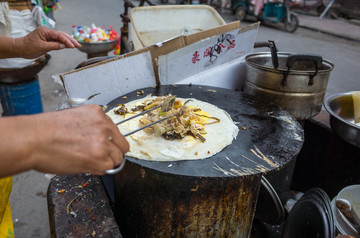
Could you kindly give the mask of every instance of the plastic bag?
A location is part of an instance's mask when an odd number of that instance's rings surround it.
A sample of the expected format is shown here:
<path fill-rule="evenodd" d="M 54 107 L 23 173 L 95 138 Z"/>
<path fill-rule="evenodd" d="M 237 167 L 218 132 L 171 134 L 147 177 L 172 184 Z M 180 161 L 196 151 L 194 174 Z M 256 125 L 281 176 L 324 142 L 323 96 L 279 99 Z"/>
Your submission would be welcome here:
<path fill-rule="evenodd" d="M 36 22 L 38 26 L 44 26 L 51 29 L 55 28 L 56 23 L 55 22 L 55 21 L 50 18 L 46 15 L 44 11 L 40 6 L 35 6 L 32 12 L 34 21 Z"/>

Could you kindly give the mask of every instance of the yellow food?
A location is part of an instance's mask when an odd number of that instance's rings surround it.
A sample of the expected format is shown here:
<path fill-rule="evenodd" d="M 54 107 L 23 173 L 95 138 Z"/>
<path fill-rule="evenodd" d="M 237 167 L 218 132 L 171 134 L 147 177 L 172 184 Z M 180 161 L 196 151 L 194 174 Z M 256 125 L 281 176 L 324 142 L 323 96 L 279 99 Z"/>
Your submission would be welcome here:
<path fill-rule="evenodd" d="M 354 109 L 354 119 L 355 123 L 359 123 L 360 121 L 360 91 L 352 94 Z"/>

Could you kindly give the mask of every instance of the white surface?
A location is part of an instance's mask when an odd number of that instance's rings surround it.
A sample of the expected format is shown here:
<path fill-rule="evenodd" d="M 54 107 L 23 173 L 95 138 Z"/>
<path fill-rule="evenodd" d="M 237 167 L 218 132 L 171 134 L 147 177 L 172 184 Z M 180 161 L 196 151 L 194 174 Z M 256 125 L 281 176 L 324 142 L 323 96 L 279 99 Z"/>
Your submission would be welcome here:
<path fill-rule="evenodd" d="M 176 84 L 184 84 L 205 85 L 229 89 L 234 90 L 242 91 L 243 86 L 245 78 L 244 77 L 246 68 L 246 64 L 243 58 L 240 58 L 235 60 L 218 67 L 196 75 L 195 76 L 191 76 L 180 81 Z"/>
<path fill-rule="evenodd" d="M 86 99 L 84 103 L 87 104 L 96 104 L 105 105 L 113 99 L 119 96 L 143 87 L 151 87 L 156 85 L 150 52 L 146 52 L 137 55 L 113 61 L 78 71 L 67 74 L 63 76 L 64 84 L 67 94 L 69 98 Z M 99 94 L 93 97 L 91 97 L 96 94 Z"/>
<path fill-rule="evenodd" d="M 129 36 L 130 41 L 132 41 L 136 50 L 152 45 L 183 34 L 190 34 L 226 24 L 222 18 L 213 8 L 206 5 L 173 5 L 171 6 L 148 6 L 131 9 L 130 13 Z"/>
<path fill-rule="evenodd" d="M 245 67 L 241 67 L 244 60 L 244 56 L 252 52 L 257 29 L 241 32 L 237 29 L 220 35 L 216 35 L 175 51 L 166 55 L 159 57 L 159 75 L 161 84 L 165 85 L 178 83 L 181 84 L 191 83 L 196 84 L 222 87 L 232 89 L 240 88 L 242 84 L 240 75 L 244 75 Z M 220 52 L 215 50 L 220 48 Z M 240 79 L 240 82 L 236 82 Z"/>

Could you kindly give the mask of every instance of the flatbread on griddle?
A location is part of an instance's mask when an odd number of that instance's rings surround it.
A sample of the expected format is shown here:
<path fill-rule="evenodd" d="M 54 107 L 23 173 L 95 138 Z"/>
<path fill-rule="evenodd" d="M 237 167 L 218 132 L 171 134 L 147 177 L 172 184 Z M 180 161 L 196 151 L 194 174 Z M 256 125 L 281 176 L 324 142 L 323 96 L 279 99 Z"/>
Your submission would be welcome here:
<path fill-rule="evenodd" d="M 139 159 L 153 161 L 168 161 L 191 160 L 203 159 L 211 157 L 232 143 L 232 140 L 236 138 L 239 130 L 227 112 L 209 103 L 192 98 L 187 104 L 188 107 L 200 108 L 202 112 L 221 121 L 213 124 L 205 125 L 206 134 L 202 136 L 206 139 L 204 142 L 190 135 L 186 135 L 183 139 L 168 140 L 159 135 L 154 133 L 150 134 L 143 130 L 131 135 L 127 138 L 130 145 L 130 150 L 126 155 Z M 141 127 L 139 120 L 140 116 L 118 126 L 121 133 L 125 134 Z M 128 117 L 135 115 L 128 113 L 124 115 L 119 115 L 114 112 L 117 108 L 113 108 L 106 114 L 116 123 L 121 121 Z M 152 96 L 147 97 L 124 104 L 128 111 L 137 106 L 142 104 L 146 100 L 153 100 L 158 97 Z M 189 99 L 180 98 L 176 98 L 183 103 Z"/>

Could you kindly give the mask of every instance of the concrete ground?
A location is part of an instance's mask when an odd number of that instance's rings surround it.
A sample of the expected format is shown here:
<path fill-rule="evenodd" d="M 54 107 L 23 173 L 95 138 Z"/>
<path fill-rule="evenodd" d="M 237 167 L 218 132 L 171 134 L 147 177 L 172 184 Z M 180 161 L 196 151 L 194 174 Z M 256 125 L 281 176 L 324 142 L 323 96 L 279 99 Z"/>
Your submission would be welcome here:
<path fill-rule="evenodd" d="M 360 57 L 360 43 L 325 35 L 316 31 L 300 28 L 293 34 L 284 32 L 277 26 L 260 26 L 256 41 L 275 40 L 278 44 L 279 51 L 296 52 L 315 52 L 333 61 L 336 66 L 331 75 L 328 87 L 327 94 L 353 90 L 360 90 L 358 79 L 360 72 L 358 61 Z M 49 231 L 46 196 L 49 179 L 42 173 L 32 171 L 14 176 L 13 189 L 10 200 L 12 208 L 16 237 L 49 237 Z M 61 0 L 60 4 L 62 8 L 55 12 L 56 29 L 70 33 L 72 25 L 88 25 L 92 23 L 105 27 L 112 25 L 114 29 L 119 30 L 122 25 L 120 15 L 123 11 L 123 1 L 99 0 Z M 87 55 L 75 49 L 68 49 L 49 53 L 52 57 L 48 64 L 39 74 L 44 110 L 51 111 L 60 107 L 64 101 L 64 91 L 61 85 L 56 84 L 51 76 L 59 73 L 68 72 L 87 59 Z M 230 12 L 226 12 L 221 15 L 228 22 L 236 20 Z M 250 23 L 245 21 L 242 25 Z M 315 24 L 309 23 L 310 27 Z M 134 0 L 135 5 L 139 3 Z"/>

